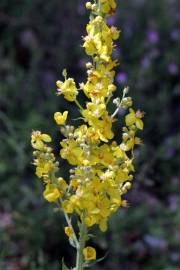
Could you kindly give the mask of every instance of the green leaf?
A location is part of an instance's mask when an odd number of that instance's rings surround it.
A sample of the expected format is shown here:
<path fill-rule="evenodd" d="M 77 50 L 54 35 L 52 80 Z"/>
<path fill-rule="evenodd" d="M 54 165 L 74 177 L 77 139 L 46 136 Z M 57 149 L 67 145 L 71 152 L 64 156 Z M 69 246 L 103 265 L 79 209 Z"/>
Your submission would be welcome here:
<path fill-rule="evenodd" d="M 107 257 L 108 253 L 108 251 L 104 256 L 96 260 L 95 260 L 92 262 L 87 263 L 87 261 L 84 265 L 84 267 L 89 267 L 93 266 L 97 263 L 102 261 Z"/>
<path fill-rule="evenodd" d="M 71 237 L 70 236 L 69 241 L 70 245 L 75 248 L 76 248 L 76 244 L 73 238 Z"/>
<path fill-rule="evenodd" d="M 65 265 L 64 261 L 64 257 L 62 260 L 62 270 L 69 270 L 69 268 Z"/>

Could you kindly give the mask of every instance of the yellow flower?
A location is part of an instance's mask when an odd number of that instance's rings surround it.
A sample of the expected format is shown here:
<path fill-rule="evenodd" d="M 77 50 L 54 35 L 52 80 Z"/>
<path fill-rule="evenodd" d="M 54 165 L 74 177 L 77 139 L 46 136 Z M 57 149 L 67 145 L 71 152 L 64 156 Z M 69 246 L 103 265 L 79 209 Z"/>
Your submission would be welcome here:
<path fill-rule="evenodd" d="M 83 249 L 83 254 L 86 261 L 92 260 L 96 260 L 96 251 L 93 247 L 87 246 L 87 247 Z"/>
<path fill-rule="evenodd" d="M 79 184 L 79 180 L 77 179 L 72 179 L 70 183 L 70 187 L 74 190 L 76 190 L 77 189 Z"/>
<path fill-rule="evenodd" d="M 108 142 L 108 140 L 113 138 L 114 136 L 114 134 L 112 130 L 112 124 L 113 120 L 111 118 L 108 114 L 109 113 L 105 113 L 103 116 L 102 120 L 100 120 L 97 124 L 97 131 L 99 135 L 101 140 L 104 142 Z"/>
<path fill-rule="evenodd" d="M 42 150 L 44 147 L 44 142 L 51 142 L 52 139 L 51 138 L 48 134 L 43 134 L 39 131 L 33 131 L 31 137 L 31 143 L 33 148 L 38 150 Z"/>
<path fill-rule="evenodd" d="M 119 38 L 120 32 L 116 27 L 113 26 L 110 28 L 113 40 L 117 40 Z"/>
<path fill-rule="evenodd" d="M 66 121 L 68 113 L 68 111 L 64 111 L 66 112 L 63 112 L 63 115 L 61 112 L 57 112 L 54 114 L 54 118 L 57 124 L 60 125 L 64 125 Z"/>
<path fill-rule="evenodd" d="M 96 225 L 96 218 L 92 215 L 87 215 L 89 216 L 85 217 L 84 221 L 87 226 L 90 227 L 94 225 L 95 223 Z"/>
<path fill-rule="evenodd" d="M 115 10 L 116 6 L 116 4 L 115 0 L 100 0 L 101 4 L 101 12 L 102 12 L 106 14 L 111 13 Z"/>
<path fill-rule="evenodd" d="M 96 104 L 92 102 L 88 102 L 90 103 L 87 103 L 87 109 L 83 110 L 82 113 L 82 114 L 87 122 L 89 123 L 89 125 L 93 126 L 93 125 L 95 126 L 98 121 L 98 120 L 104 113 L 106 109 L 106 107 L 104 103 Z"/>
<path fill-rule="evenodd" d="M 60 192 L 57 188 L 50 184 L 47 184 L 45 190 L 43 194 L 44 198 L 49 202 L 54 202 L 59 198 L 61 197 L 61 193 Z"/>
<path fill-rule="evenodd" d="M 130 114 L 126 115 L 125 120 L 127 126 L 133 126 L 131 125 L 135 124 L 137 128 L 142 130 L 144 126 L 143 121 L 140 119 L 143 117 L 143 113 L 139 112 L 140 111 L 135 112 L 132 108 L 129 109 L 129 113 Z"/>
<path fill-rule="evenodd" d="M 129 180 L 129 177 L 128 172 L 125 168 L 124 170 L 120 168 L 117 170 L 117 172 L 116 177 L 118 182 L 121 183 L 125 182 L 125 181 Z"/>
<path fill-rule="evenodd" d="M 72 229 L 71 228 L 67 226 L 67 227 L 64 228 L 65 234 L 69 237 L 73 237 L 74 234 Z"/>
<path fill-rule="evenodd" d="M 65 180 L 61 177 L 60 176 L 57 180 L 57 184 L 59 189 L 62 190 L 63 194 L 65 192 L 68 187 L 68 185 Z"/>
<path fill-rule="evenodd" d="M 80 148 L 82 147 L 79 147 L 77 142 L 73 139 L 68 139 L 70 140 L 63 141 L 61 142 L 61 146 L 64 147 L 60 150 L 60 154 L 63 159 L 67 159 L 70 164 L 75 165 L 81 164 L 81 163 L 83 160 L 83 149 Z"/>
<path fill-rule="evenodd" d="M 68 213 L 73 213 L 73 209 L 74 210 L 72 202 L 68 200 L 65 200 L 62 204 L 62 206 L 65 212 Z"/>
<path fill-rule="evenodd" d="M 36 169 L 36 175 L 40 178 L 44 176 L 48 176 L 49 173 L 55 169 L 55 165 L 53 161 L 52 160 L 46 161 L 48 160 L 37 160 L 35 164 L 37 166 Z"/>
<path fill-rule="evenodd" d="M 56 84 L 58 88 L 57 91 L 58 91 L 58 95 L 59 95 L 63 94 L 65 98 L 66 99 L 71 102 L 75 100 L 78 93 L 74 80 L 75 79 L 69 78 L 64 82 L 64 83 L 60 81 L 57 81 Z"/>
<path fill-rule="evenodd" d="M 87 54 L 88 55 L 94 55 L 96 53 L 96 49 L 95 44 L 93 39 L 92 39 L 88 36 L 87 35 L 84 39 L 85 41 L 83 45 L 83 47 L 84 47 Z"/>

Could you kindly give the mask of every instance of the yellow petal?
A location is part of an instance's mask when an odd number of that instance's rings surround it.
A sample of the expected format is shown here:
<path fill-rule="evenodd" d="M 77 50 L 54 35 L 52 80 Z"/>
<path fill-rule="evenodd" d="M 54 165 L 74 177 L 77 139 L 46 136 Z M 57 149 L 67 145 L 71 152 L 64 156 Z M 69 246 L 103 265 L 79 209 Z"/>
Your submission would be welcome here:
<path fill-rule="evenodd" d="M 54 118 L 57 124 L 59 125 L 63 125 L 66 121 L 68 113 L 68 111 L 65 111 L 63 114 L 59 112 L 57 112 L 54 114 Z"/>
<path fill-rule="evenodd" d="M 42 134 L 42 140 L 45 142 L 51 142 L 52 141 L 51 137 L 47 134 Z"/>
<path fill-rule="evenodd" d="M 38 150 L 42 150 L 44 147 L 44 143 L 40 140 L 35 141 L 37 142 L 32 142 L 32 144 L 33 148 L 34 148 Z"/>
<path fill-rule="evenodd" d="M 88 260 L 86 261 L 91 260 L 96 260 L 96 250 L 92 247 L 89 246 L 83 249 L 83 253 L 85 260 Z"/>
<path fill-rule="evenodd" d="M 144 126 L 144 124 L 142 120 L 140 119 L 136 119 L 136 125 L 138 129 L 143 130 Z"/>
<path fill-rule="evenodd" d="M 133 113 L 128 113 L 130 114 L 126 115 L 125 120 L 127 126 L 130 126 L 134 124 L 136 120 L 135 114 Z"/>
<path fill-rule="evenodd" d="M 100 223 L 99 226 L 100 230 L 103 232 L 105 232 L 107 229 L 107 221 L 103 219 Z"/>
<path fill-rule="evenodd" d="M 68 237 L 72 237 L 74 234 L 71 228 L 67 226 L 67 227 L 64 228 L 65 233 Z"/>
<path fill-rule="evenodd" d="M 53 202 L 57 200 L 61 195 L 58 189 L 53 187 L 50 185 L 46 185 L 45 191 L 43 193 L 44 198 L 49 202 Z"/>

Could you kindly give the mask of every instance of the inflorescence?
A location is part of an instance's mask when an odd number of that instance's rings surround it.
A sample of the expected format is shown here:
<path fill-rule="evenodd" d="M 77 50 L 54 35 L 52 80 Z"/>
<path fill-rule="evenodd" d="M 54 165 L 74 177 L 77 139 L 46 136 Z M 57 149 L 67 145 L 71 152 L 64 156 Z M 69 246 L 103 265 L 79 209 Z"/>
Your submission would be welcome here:
<path fill-rule="evenodd" d="M 141 140 L 135 135 L 138 129 L 143 130 L 142 112 L 136 111 L 132 108 L 133 103 L 127 86 L 122 92 L 122 96 L 113 100 L 115 110 L 112 114 L 107 110 L 107 106 L 117 88 L 114 82 L 115 73 L 114 69 L 118 65 L 118 61 L 112 58 L 112 53 L 115 46 L 113 42 L 119 38 L 120 32 L 117 28 L 108 26 L 107 21 L 108 17 L 114 15 L 117 3 L 113 0 L 100 0 L 86 3 L 86 7 L 90 12 L 90 20 L 86 28 L 87 34 L 83 39 L 83 46 L 87 55 L 91 57 L 91 61 L 86 63 L 87 75 L 87 81 L 82 83 L 77 86 L 73 78 L 68 78 L 66 70 L 63 71 L 64 80 L 56 82 L 58 96 L 63 95 L 66 100 L 76 103 L 80 111 L 82 124 L 77 127 L 67 124 L 68 118 L 68 111 L 55 113 L 54 118 L 64 138 L 60 143 L 61 148 L 60 153 L 61 158 L 67 160 L 72 167 L 68 182 L 58 176 L 59 164 L 56 160 L 52 148 L 48 146 L 52 139 L 49 135 L 43 134 L 39 131 L 32 131 L 32 146 L 34 149 L 34 164 L 36 167 L 36 175 L 43 180 L 44 188 L 44 198 L 50 203 L 55 202 L 59 204 L 66 216 L 70 219 L 71 215 L 77 215 L 80 223 L 85 225 L 87 230 L 97 224 L 102 232 L 106 232 L 109 218 L 114 213 L 121 207 L 128 207 L 127 201 L 123 199 L 123 196 L 132 186 L 134 167 L 133 163 L 134 159 L 134 148 L 136 144 L 140 144 Z M 113 123 L 120 118 L 119 110 L 127 110 L 124 126 L 122 129 L 122 136 L 120 144 L 114 140 Z M 83 247 L 83 255 L 85 261 L 96 259 L 96 253 L 94 248 L 90 247 Z M 68 237 L 73 239 L 77 248 L 77 239 L 73 228 L 71 222 L 68 222 L 68 226 L 65 227 L 65 232 Z M 84 107 L 77 100 L 79 92 L 83 92 L 88 99 Z"/>

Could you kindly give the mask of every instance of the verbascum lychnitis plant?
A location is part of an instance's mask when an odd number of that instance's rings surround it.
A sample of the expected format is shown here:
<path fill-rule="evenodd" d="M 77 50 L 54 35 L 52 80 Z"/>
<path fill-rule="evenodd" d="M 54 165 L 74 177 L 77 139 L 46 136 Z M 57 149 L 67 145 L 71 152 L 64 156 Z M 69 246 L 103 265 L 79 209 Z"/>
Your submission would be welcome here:
<path fill-rule="evenodd" d="M 66 160 L 72 167 L 69 172 L 69 179 L 63 179 L 59 174 L 59 162 L 57 162 L 52 149 L 49 145 L 52 140 L 48 134 L 44 134 L 39 131 L 33 131 L 31 141 L 34 152 L 34 164 L 36 167 L 36 174 L 42 181 L 44 188 L 43 196 L 50 203 L 55 203 L 63 213 L 67 224 L 63 230 L 69 239 L 70 244 L 76 249 L 76 260 L 74 270 L 82 270 L 87 267 L 98 261 L 95 248 L 87 245 L 88 241 L 91 236 L 91 230 L 94 225 L 104 233 L 108 227 L 108 221 L 112 215 L 122 207 L 128 207 L 128 202 L 122 197 L 132 186 L 134 168 L 133 164 L 134 158 L 134 148 L 136 144 L 140 144 L 141 140 L 135 135 L 138 129 L 143 130 L 142 112 L 136 111 L 132 108 L 132 99 L 128 95 L 128 87 L 125 87 L 121 97 L 113 99 L 113 94 L 116 90 L 116 86 L 114 82 L 115 73 L 114 68 L 118 65 L 118 61 L 112 58 L 112 53 L 115 46 L 113 42 L 119 38 L 120 32 L 115 26 L 108 26 L 107 21 L 108 17 L 114 15 L 116 8 L 116 4 L 115 0 L 96 0 L 86 3 L 86 7 L 90 12 L 90 20 L 86 28 L 87 34 L 83 39 L 83 46 L 86 53 L 92 60 L 86 63 L 87 73 L 87 82 L 80 83 L 78 88 L 73 78 L 68 77 L 65 69 L 62 74 L 65 80 L 56 82 L 57 88 L 57 96 L 62 96 L 70 102 L 76 103 L 80 114 L 80 119 L 76 122 L 80 125 L 76 127 L 67 124 L 69 118 L 68 111 L 60 112 L 55 112 L 54 119 L 60 130 L 64 138 L 60 143 L 60 157 Z M 121 140 L 119 144 L 114 139 L 113 123 L 121 117 L 120 111 L 126 111 L 124 119 L 124 126 L 121 133 Z M 78 93 L 83 92 L 87 99 L 86 104 L 80 104 L 78 100 Z M 114 112 L 109 112 L 107 108 L 110 102 L 113 102 Z M 69 269 L 63 262 L 62 269 Z M 116 134 L 119 138 L 120 131 L 119 129 Z"/>

